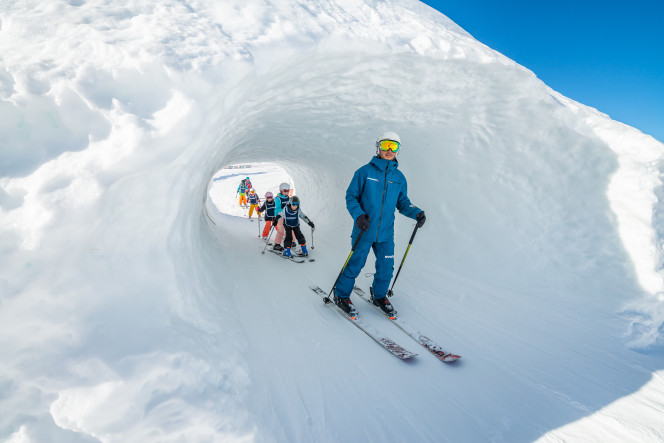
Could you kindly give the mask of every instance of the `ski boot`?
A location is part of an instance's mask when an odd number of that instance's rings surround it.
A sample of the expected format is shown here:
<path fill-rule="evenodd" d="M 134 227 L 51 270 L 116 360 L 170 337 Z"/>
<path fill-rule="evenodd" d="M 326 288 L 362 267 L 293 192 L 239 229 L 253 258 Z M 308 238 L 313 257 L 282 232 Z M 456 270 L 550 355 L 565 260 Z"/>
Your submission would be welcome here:
<path fill-rule="evenodd" d="M 394 319 L 396 318 L 397 313 L 396 311 L 390 302 L 387 296 L 378 299 L 374 297 L 374 293 L 372 288 L 370 286 L 371 299 L 372 303 L 376 306 L 380 308 L 389 318 Z"/>
<path fill-rule="evenodd" d="M 336 293 L 333 296 L 333 300 L 336 305 L 348 316 L 354 320 L 358 314 L 352 302 L 349 297 L 345 298 L 338 297 Z"/>
<path fill-rule="evenodd" d="M 283 249 L 283 256 L 290 258 L 294 257 L 293 256 L 291 252 L 291 248 L 290 247 Z"/>
<path fill-rule="evenodd" d="M 301 252 L 302 256 L 308 256 L 308 251 L 306 245 L 300 245 L 301 249 Z"/>
<path fill-rule="evenodd" d="M 273 248 L 274 251 L 282 251 L 285 249 L 279 244 L 275 244 Z"/>

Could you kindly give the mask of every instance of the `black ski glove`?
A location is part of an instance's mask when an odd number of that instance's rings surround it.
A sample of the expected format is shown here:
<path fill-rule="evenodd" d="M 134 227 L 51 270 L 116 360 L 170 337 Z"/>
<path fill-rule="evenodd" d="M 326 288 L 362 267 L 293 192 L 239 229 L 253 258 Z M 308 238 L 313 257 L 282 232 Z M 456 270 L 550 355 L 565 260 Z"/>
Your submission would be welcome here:
<path fill-rule="evenodd" d="M 420 228 L 423 226 L 426 220 L 426 217 L 424 211 L 421 211 L 417 216 L 416 218 L 417 222 L 417 227 Z"/>
<path fill-rule="evenodd" d="M 315 229 L 314 223 L 310 221 L 308 224 L 312 229 Z"/>
<path fill-rule="evenodd" d="M 370 224 L 370 222 L 369 224 L 370 219 L 367 214 L 363 214 L 357 218 L 355 223 L 357 227 L 363 231 L 365 231 L 369 228 Z"/>

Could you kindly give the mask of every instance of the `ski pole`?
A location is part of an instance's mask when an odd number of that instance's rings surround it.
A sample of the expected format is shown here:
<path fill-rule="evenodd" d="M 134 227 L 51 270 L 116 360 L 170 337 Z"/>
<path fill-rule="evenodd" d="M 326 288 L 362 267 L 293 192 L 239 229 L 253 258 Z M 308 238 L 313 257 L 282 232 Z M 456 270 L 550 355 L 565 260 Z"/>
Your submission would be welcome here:
<path fill-rule="evenodd" d="M 312 239 L 311 244 L 311 248 L 313 251 L 314 247 L 314 228 L 311 228 L 311 233 L 312 231 L 311 235 Z"/>
<path fill-rule="evenodd" d="M 270 232 L 267 239 L 266 244 L 263 251 L 262 250 L 261 254 L 264 255 L 265 251 L 266 250 L 270 239 L 273 231 L 274 231 L 275 227 L 276 226 L 272 225 Z"/>
<path fill-rule="evenodd" d="M 323 299 L 326 304 L 331 303 L 330 297 L 334 289 L 351 258 L 361 238 L 365 231 L 361 230 L 357 238 L 352 247 L 351 251 L 346 260 L 329 293 L 328 296 Z"/>
<path fill-rule="evenodd" d="M 261 235 L 260 222 L 261 222 L 260 217 L 260 213 L 257 213 L 258 225 L 258 236 L 260 239 Z"/>
<path fill-rule="evenodd" d="M 400 265 L 397 273 L 392 283 L 392 287 L 388 290 L 387 295 L 389 297 L 393 296 L 393 288 L 405 261 L 407 255 L 411 246 L 417 231 L 419 228 L 416 223 L 416 225 L 411 236 L 408 246 L 405 252 Z"/>

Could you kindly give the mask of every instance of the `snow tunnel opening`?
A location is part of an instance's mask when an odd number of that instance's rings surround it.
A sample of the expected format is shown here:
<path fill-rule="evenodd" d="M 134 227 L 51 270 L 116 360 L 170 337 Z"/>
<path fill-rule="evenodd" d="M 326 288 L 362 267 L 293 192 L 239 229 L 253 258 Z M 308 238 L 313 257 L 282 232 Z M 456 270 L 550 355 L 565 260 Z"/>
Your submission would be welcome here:
<path fill-rule="evenodd" d="M 290 196 L 295 194 L 295 182 L 288 172 L 281 165 L 271 162 L 245 162 L 243 163 L 235 163 L 227 165 L 215 172 L 208 186 L 206 199 L 209 203 L 205 205 L 211 219 L 220 214 L 238 217 L 257 217 L 256 211 L 251 210 L 250 190 L 254 190 L 260 205 L 265 201 L 265 195 L 268 191 L 277 196 L 283 183 L 288 183 Z M 248 177 L 250 184 L 244 196 L 241 194 L 240 183 Z"/>

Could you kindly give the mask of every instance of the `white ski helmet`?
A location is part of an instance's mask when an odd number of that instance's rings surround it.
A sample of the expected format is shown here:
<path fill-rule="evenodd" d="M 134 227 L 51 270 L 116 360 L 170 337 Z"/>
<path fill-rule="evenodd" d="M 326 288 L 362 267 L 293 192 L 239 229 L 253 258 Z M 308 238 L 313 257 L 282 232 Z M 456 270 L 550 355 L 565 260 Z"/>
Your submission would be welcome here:
<path fill-rule="evenodd" d="M 381 141 L 387 140 L 399 142 L 397 143 L 401 144 L 401 142 L 400 138 L 398 134 L 392 131 L 386 131 L 379 136 L 376 141 L 376 155 L 380 154 L 379 153 L 379 148 Z"/>
<path fill-rule="evenodd" d="M 279 190 L 290 190 L 290 185 L 287 183 L 284 182 L 279 185 Z"/>

